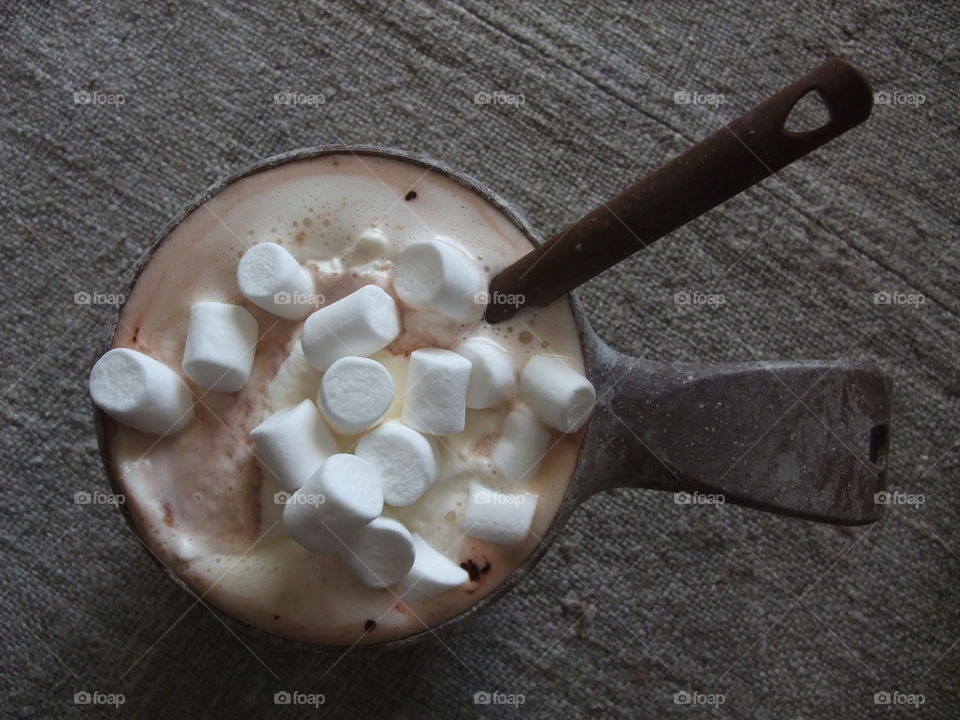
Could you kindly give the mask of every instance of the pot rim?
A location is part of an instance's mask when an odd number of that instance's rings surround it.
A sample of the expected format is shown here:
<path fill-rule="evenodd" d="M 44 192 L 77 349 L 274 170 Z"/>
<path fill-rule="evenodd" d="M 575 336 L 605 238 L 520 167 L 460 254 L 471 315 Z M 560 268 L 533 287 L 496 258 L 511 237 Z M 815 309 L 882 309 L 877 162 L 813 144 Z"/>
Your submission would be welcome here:
<path fill-rule="evenodd" d="M 108 323 L 107 336 L 98 354 L 90 362 L 87 373 L 98 357 L 111 348 L 125 305 L 144 270 L 160 247 L 191 214 L 232 184 L 255 174 L 287 164 L 325 156 L 343 154 L 373 156 L 409 162 L 439 173 L 483 197 L 513 223 L 534 246 L 542 244 L 543 238 L 512 205 L 475 178 L 425 154 L 418 154 L 388 146 L 372 144 L 328 144 L 303 147 L 251 162 L 221 177 L 179 210 L 157 235 L 135 265 L 124 291 L 124 301 L 118 305 L 113 322 Z M 215 612 L 252 630 L 317 649 L 342 651 L 346 648 L 370 650 L 399 649 L 431 638 L 474 616 L 501 598 L 528 574 L 542 559 L 575 507 L 584 459 L 582 444 L 567 488 L 547 531 L 527 557 L 498 585 L 463 611 L 435 625 L 408 636 L 376 643 L 333 644 L 315 643 L 279 634 L 237 618 L 216 604 L 205 601 L 147 545 L 126 503 L 116 504 L 126 522 L 148 554 L 177 585 Z M 575 294 L 570 292 L 567 297 L 577 328 L 588 376 L 596 360 L 595 355 L 598 341 Z M 111 422 L 104 412 L 91 402 L 99 451 L 111 489 L 116 493 L 121 492 L 110 448 L 106 440 L 106 424 Z M 589 421 L 584 428 L 581 443 L 585 441 Z"/>

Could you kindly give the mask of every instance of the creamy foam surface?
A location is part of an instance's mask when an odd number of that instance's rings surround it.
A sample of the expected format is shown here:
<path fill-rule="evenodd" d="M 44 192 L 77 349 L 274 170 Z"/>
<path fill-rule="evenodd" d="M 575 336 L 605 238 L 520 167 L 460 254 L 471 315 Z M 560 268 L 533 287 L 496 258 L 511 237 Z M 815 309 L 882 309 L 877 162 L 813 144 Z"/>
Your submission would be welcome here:
<path fill-rule="evenodd" d="M 315 396 L 322 376 L 305 361 L 298 341 L 302 322 L 279 319 L 244 300 L 236 285 L 236 265 L 246 248 L 269 240 L 283 245 L 315 275 L 317 293 L 327 305 L 364 285 L 376 282 L 394 297 L 402 312 L 403 330 L 395 342 L 371 357 L 385 365 L 396 384 L 396 399 L 384 420 L 399 419 L 410 351 L 423 347 L 451 348 L 466 337 L 485 336 L 509 350 L 518 372 L 530 356 L 541 353 L 562 354 L 573 368 L 584 371 L 576 325 L 565 299 L 496 326 L 463 324 L 405 307 L 391 290 L 392 259 L 410 242 L 444 236 L 459 245 L 491 277 L 531 248 L 524 235 L 490 203 L 449 178 L 415 164 L 384 158 L 341 154 L 290 163 L 235 182 L 189 216 L 153 256 L 124 307 L 114 345 L 143 351 L 179 371 L 191 304 L 210 300 L 243 305 L 258 319 L 260 337 L 250 382 L 236 394 L 207 393 L 190 383 L 197 398 L 194 420 L 180 433 L 162 439 L 107 421 L 111 460 L 134 521 L 151 550 L 198 593 L 233 616 L 274 633 L 304 641 L 331 644 L 374 643 L 413 635 L 452 617 L 495 588 L 530 555 L 547 530 L 567 490 L 583 435 L 556 435 L 537 474 L 523 484 L 496 475 L 487 456 L 515 399 L 489 410 L 468 410 L 465 431 L 442 439 L 441 477 L 414 506 L 385 510 L 457 564 L 468 563 L 473 579 L 466 586 L 405 605 L 389 590 L 361 586 L 337 556 L 316 556 L 296 544 L 283 529 L 277 488 L 255 459 L 248 432 L 269 415 Z M 461 524 L 469 486 L 474 480 L 501 492 L 533 491 L 540 496 L 530 535 L 518 545 L 497 545 L 465 536 Z M 387 253 L 373 255 L 349 249 L 369 226 L 381 229 L 389 241 Z M 359 436 L 336 436 L 342 452 L 351 452 Z"/>

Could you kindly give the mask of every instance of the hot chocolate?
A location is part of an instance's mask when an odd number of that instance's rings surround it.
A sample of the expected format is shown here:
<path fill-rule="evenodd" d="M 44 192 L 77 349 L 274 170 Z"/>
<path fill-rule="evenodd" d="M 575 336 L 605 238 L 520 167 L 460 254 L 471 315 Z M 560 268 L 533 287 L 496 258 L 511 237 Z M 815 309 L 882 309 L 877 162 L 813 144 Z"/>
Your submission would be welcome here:
<path fill-rule="evenodd" d="M 194 395 L 192 416 L 173 433 L 159 436 L 107 419 L 107 450 L 116 477 L 141 536 L 162 561 L 204 599 L 243 621 L 293 639 L 326 644 L 378 643 L 415 634 L 451 618 L 494 589 L 529 556 L 550 525 L 569 484 L 582 440 L 581 419 L 591 390 L 576 379 L 584 364 L 574 319 L 565 299 L 493 327 L 479 319 L 486 298 L 478 296 L 476 316 L 463 300 L 463 283 L 455 271 L 434 279 L 423 267 L 447 268 L 449 247 L 458 249 L 479 274 L 484 288 L 492 276 L 531 249 L 525 234 L 489 201 L 443 174 L 407 161 L 343 153 L 283 164 L 232 183 L 188 216 L 155 252 L 123 308 L 113 347 L 137 350 L 178 373 Z M 402 594 L 411 579 L 380 589 L 366 576 L 377 569 L 344 554 L 319 554 L 306 548 L 284 508 L 294 487 L 282 487 L 250 432 L 286 411 L 327 418 L 324 431 L 332 439 L 316 461 L 308 462 L 310 449 L 295 457 L 311 467 L 332 453 L 337 467 L 364 476 L 352 464 L 367 460 L 380 476 L 390 475 L 391 442 L 405 443 L 404 432 L 427 438 L 436 462 L 435 477 L 420 488 L 384 482 L 383 510 L 368 532 L 411 534 L 418 557 L 441 555 L 467 571 L 465 582 L 449 590 L 418 577 L 419 591 Z M 369 286 L 379 288 L 398 308 L 399 333 L 382 348 L 371 352 L 333 352 L 317 333 L 332 326 L 334 304 Z M 203 356 L 205 342 L 193 341 L 185 366 L 184 351 L 193 308 L 223 315 L 216 302 L 245 309 L 236 322 L 249 334 L 248 314 L 256 320 L 257 340 L 252 365 L 216 372 Z M 306 272 L 289 269 L 293 292 L 259 296 L 252 280 L 240 291 L 237 265 L 250 248 L 268 243 L 286 249 Z M 458 411 L 406 386 L 417 373 L 446 378 L 463 396 Z M 339 392 L 353 383 L 370 383 L 369 401 L 356 408 Z M 407 255 L 417 260 L 397 291 L 397 265 L 404 250 L 416 245 Z M 315 333 L 310 317 L 332 317 Z M 532 372 L 527 361 L 540 355 L 543 371 Z M 523 396 L 524 381 L 538 394 L 533 403 Z M 299 419 L 292 433 L 321 420 Z M 256 262 L 273 263 L 272 250 Z M 352 452 L 362 460 L 337 460 Z M 371 518 L 381 506 L 367 503 Z M 356 540 L 357 553 L 371 539 Z M 569 398 L 556 391 L 569 385 Z"/>

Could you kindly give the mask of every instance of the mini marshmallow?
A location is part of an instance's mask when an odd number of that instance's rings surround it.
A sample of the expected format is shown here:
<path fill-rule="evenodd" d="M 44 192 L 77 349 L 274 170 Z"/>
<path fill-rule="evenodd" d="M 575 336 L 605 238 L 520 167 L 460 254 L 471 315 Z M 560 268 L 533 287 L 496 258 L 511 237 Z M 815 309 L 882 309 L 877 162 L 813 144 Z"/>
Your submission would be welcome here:
<path fill-rule="evenodd" d="M 193 415 L 193 397 L 188 387 L 175 371 L 153 358 L 129 348 L 113 348 L 103 355 L 92 368 L 89 379 L 89 392 L 95 404 L 108 415 L 123 424 L 144 432 L 162 435 L 176 433 L 189 423 Z"/>
<path fill-rule="evenodd" d="M 435 549 L 416 532 L 412 536 L 415 553 L 415 560 L 413 566 L 403 581 L 398 594 L 408 603 L 439 594 L 462 585 L 468 581 L 469 575 L 464 569 Z"/>
<path fill-rule="evenodd" d="M 406 247 L 401 253 L 397 261 L 394 279 L 394 287 L 401 300 L 417 309 L 435 311 L 460 322 L 475 321 L 483 314 L 486 303 L 481 301 L 487 290 L 485 277 L 463 251 L 449 242 L 439 241 L 416 242 Z"/>
<path fill-rule="evenodd" d="M 239 391 L 248 381 L 253 364 L 258 337 L 258 325 L 256 319 L 245 309 L 239 306 L 215 302 L 200 302 L 192 306 L 183 357 L 183 370 L 188 377 L 202 387 L 210 391 L 229 393 Z"/>
<path fill-rule="evenodd" d="M 288 499 L 283 512 L 283 522 L 291 537 L 307 549 L 318 554 L 331 554 L 341 549 L 343 543 L 348 541 L 353 531 L 366 525 L 379 516 L 383 508 L 383 496 L 379 477 L 371 465 L 356 456 L 348 454 L 336 454 L 329 457 L 311 477 Z"/>
<path fill-rule="evenodd" d="M 529 532 L 537 503 L 538 495 L 531 493 L 505 494 L 487 488 L 477 483 L 472 483 L 463 517 L 463 527 L 466 534 L 478 539 L 500 544 L 512 544 L 523 540 Z"/>
<path fill-rule="evenodd" d="M 372 588 L 383 588 L 395 584 L 408 574 L 415 561 L 415 550 L 412 536 L 405 526 L 396 520 L 381 516 L 352 534 L 347 542 L 347 548 L 340 551 L 340 555 L 349 569 L 355 574 L 362 584 Z"/>
<path fill-rule="evenodd" d="M 364 460 L 352 454 L 339 453 L 330 456 L 301 489 L 321 494 L 325 498 L 321 513 L 328 524 L 338 526 L 363 525 L 367 524 L 380 515 L 383 509 L 383 496 L 380 478 L 374 467 Z"/>
<path fill-rule="evenodd" d="M 400 316 L 394 301 L 381 287 L 374 285 L 366 285 L 349 295 L 311 314 L 305 321 L 302 336 L 302 348 L 309 363 L 318 370 L 325 371 L 338 359 L 349 356 L 368 356 L 380 350 L 394 340 L 400 334 Z"/>
<path fill-rule="evenodd" d="M 339 526 L 328 524 L 323 518 L 320 512 L 324 503 L 323 495 L 305 492 L 301 487 L 284 504 L 282 520 L 285 528 L 292 539 L 311 553 L 319 555 L 332 555 L 345 548 L 352 537 L 363 525 Z"/>
<path fill-rule="evenodd" d="M 453 435 L 462 431 L 465 425 L 466 395 L 471 373 L 471 364 L 468 359 L 452 351 L 432 348 L 416 350 L 410 356 L 402 417 L 404 423 L 423 433 L 442 436 Z"/>
<path fill-rule="evenodd" d="M 362 232 L 357 241 L 350 250 L 351 255 L 355 256 L 357 259 L 370 260 L 383 257 L 387 254 L 389 248 L 389 244 L 383 231 L 375 227 L 368 227 Z"/>
<path fill-rule="evenodd" d="M 400 507 L 410 505 L 417 501 L 436 479 L 438 474 L 439 454 L 434 441 L 397 421 L 390 421 L 363 436 L 357 445 L 355 451 L 356 455 L 370 463 L 380 475 L 385 500 L 388 504 Z"/>
<path fill-rule="evenodd" d="M 559 356 L 537 355 L 529 360 L 521 374 L 521 394 L 539 418 L 546 424 L 565 433 L 575 432 L 583 426 L 593 409 L 596 401 L 596 392 L 589 380 L 581 374 L 569 368 Z"/>
<path fill-rule="evenodd" d="M 250 432 L 258 460 L 273 476 L 279 488 L 290 491 L 300 488 L 330 456 L 340 452 L 337 443 L 324 423 L 317 408 L 311 400 L 304 400 L 300 404 L 271 415 Z"/>
<path fill-rule="evenodd" d="M 309 272 L 284 248 L 274 242 L 264 242 L 253 246 L 244 253 L 237 267 L 237 280 L 240 291 L 244 297 L 267 312 L 289 320 L 303 319 L 313 308 L 314 282 Z"/>
<path fill-rule="evenodd" d="M 516 481 L 526 480 L 535 474 L 550 446 L 551 437 L 549 432 L 525 407 L 517 406 L 506 416 L 501 435 L 491 451 L 491 459 L 495 467 L 506 479 Z"/>
<path fill-rule="evenodd" d="M 508 352 L 495 342 L 481 337 L 472 337 L 452 349 L 470 361 L 472 368 L 466 396 L 466 407 L 472 409 L 483 409 L 492 407 L 504 401 L 514 392 L 516 385 L 516 377 L 514 368 Z"/>
<path fill-rule="evenodd" d="M 348 435 L 359 433 L 375 425 L 385 416 L 394 399 L 394 383 L 390 374 L 382 364 L 372 359 L 351 356 L 340 359 L 333 363 L 323 376 L 317 398 L 318 405 L 326 421 L 335 432 Z"/>

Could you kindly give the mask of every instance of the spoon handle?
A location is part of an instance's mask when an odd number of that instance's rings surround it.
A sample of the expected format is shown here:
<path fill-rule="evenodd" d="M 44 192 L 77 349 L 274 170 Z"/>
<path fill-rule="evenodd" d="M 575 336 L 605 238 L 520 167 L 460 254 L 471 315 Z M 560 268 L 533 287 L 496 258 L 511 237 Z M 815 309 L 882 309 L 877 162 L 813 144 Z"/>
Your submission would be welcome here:
<path fill-rule="evenodd" d="M 748 506 L 784 515 L 848 525 L 865 524 L 879 519 L 883 506 L 877 495 L 885 490 L 889 434 L 891 382 L 880 371 L 852 363 L 824 361 L 774 361 L 718 363 L 664 363 L 631 357 L 615 352 L 594 336 L 597 394 L 604 400 L 595 408 L 581 454 L 581 498 L 612 487 L 636 487 L 673 492 L 678 503 L 702 504 L 722 496 L 724 502 Z"/>
<path fill-rule="evenodd" d="M 861 72 L 843 59 L 832 58 L 810 72 L 600 206 L 500 272 L 491 283 L 486 318 L 491 324 L 510 318 L 523 306 L 544 306 L 665 235 L 767 177 L 864 121 L 872 111 L 873 95 L 870 85 Z M 791 132 L 784 127 L 788 116 L 799 100 L 810 92 L 818 94 L 829 113 L 829 120 L 821 127 L 804 132 Z M 509 302 L 495 302 L 500 298 L 510 298 Z"/>

